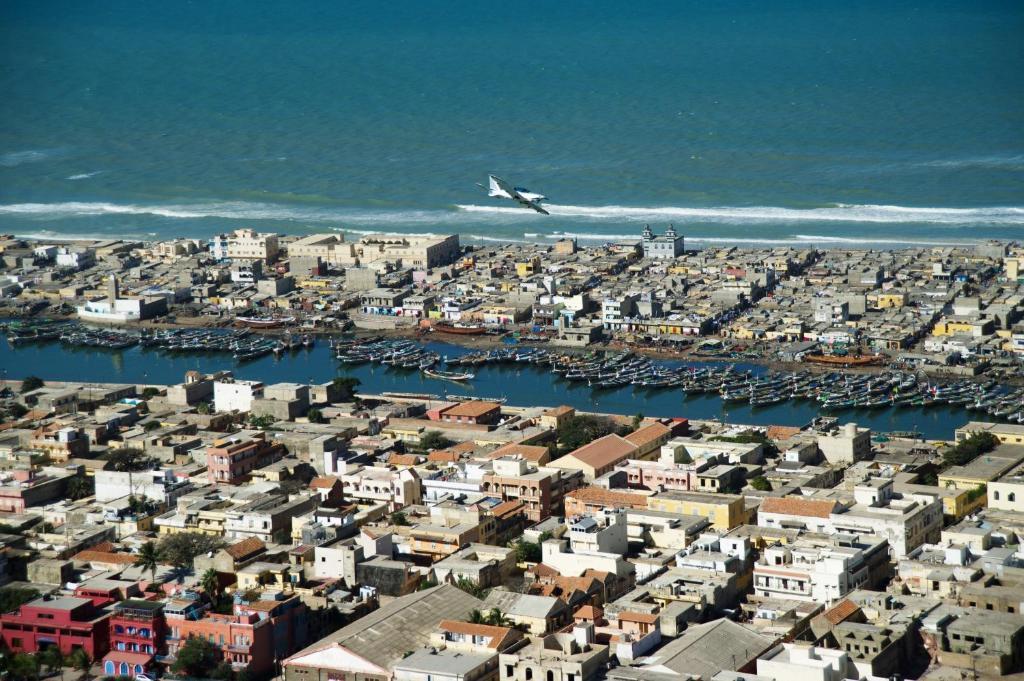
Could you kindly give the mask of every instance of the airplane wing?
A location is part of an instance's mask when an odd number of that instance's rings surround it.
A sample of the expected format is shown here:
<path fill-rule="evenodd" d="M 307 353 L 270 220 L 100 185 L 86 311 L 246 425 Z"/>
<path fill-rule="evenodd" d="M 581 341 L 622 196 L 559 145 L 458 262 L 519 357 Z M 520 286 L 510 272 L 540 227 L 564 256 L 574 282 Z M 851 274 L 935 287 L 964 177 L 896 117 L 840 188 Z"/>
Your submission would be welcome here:
<path fill-rule="evenodd" d="M 509 183 L 498 177 L 493 175 L 489 175 L 489 196 L 499 196 L 507 198 L 514 198 L 517 194 L 514 188 Z"/>
<path fill-rule="evenodd" d="M 550 215 L 550 213 L 542 207 L 535 201 L 529 200 L 522 200 L 523 205 L 527 206 L 537 212 L 544 215 Z"/>

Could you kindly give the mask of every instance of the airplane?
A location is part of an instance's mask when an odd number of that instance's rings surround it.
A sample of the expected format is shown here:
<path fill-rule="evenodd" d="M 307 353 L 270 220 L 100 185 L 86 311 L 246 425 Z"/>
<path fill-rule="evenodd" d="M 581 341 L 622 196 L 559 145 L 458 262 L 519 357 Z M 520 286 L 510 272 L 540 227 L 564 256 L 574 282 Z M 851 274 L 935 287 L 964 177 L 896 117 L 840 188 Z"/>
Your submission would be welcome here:
<path fill-rule="evenodd" d="M 488 190 L 488 196 L 510 199 L 530 208 L 539 213 L 546 215 L 551 214 L 539 205 L 543 201 L 547 198 L 540 194 L 529 192 L 526 188 L 514 187 L 502 179 L 494 175 L 489 175 L 489 187 L 478 183 L 477 186 Z"/>

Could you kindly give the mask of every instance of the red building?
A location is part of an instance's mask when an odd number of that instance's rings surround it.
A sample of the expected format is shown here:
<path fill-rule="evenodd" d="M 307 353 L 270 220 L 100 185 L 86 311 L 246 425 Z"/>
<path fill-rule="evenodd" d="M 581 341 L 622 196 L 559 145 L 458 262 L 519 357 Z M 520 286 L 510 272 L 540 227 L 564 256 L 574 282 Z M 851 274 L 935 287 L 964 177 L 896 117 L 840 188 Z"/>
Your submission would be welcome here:
<path fill-rule="evenodd" d="M 166 626 L 163 611 L 163 603 L 136 599 L 132 599 L 117 603 L 109 621 L 110 650 L 103 659 L 104 674 L 111 676 L 133 676 L 148 671 L 153 665 L 156 655 L 161 652 L 165 644 L 166 634 Z"/>
<path fill-rule="evenodd" d="M 51 599 L 44 597 L 22 605 L 19 610 L 0 615 L 0 638 L 8 649 L 13 652 L 34 653 L 51 646 L 56 647 L 67 656 L 79 647 L 93 659 L 104 656 L 108 649 L 109 633 L 108 614 L 97 609 L 90 598 L 63 597 Z"/>
<path fill-rule="evenodd" d="M 223 659 L 230 663 L 234 669 L 239 670 L 248 667 L 249 671 L 258 675 L 273 671 L 274 649 L 274 624 L 269 618 L 262 618 L 255 612 L 228 615 L 208 612 L 196 602 L 178 599 L 169 602 L 165 609 L 168 631 L 167 641 L 168 661 L 173 661 L 180 649 L 189 638 L 197 637 L 206 639 L 220 649 Z"/>

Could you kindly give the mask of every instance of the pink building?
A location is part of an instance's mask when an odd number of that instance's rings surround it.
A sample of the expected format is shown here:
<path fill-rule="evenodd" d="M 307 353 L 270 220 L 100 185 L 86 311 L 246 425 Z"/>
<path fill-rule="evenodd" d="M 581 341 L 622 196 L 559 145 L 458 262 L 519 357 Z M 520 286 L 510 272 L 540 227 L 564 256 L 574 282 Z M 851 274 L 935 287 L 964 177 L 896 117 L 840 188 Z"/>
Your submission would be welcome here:
<path fill-rule="evenodd" d="M 649 489 L 656 489 L 660 486 L 667 490 L 688 491 L 696 490 L 699 486 L 698 477 L 699 470 L 708 466 L 706 465 L 671 463 L 664 463 L 660 461 L 650 461 L 627 459 L 616 466 L 616 471 L 625 471 L 627 478 L 627 486 L 632 487 L 641 487 Z"/>

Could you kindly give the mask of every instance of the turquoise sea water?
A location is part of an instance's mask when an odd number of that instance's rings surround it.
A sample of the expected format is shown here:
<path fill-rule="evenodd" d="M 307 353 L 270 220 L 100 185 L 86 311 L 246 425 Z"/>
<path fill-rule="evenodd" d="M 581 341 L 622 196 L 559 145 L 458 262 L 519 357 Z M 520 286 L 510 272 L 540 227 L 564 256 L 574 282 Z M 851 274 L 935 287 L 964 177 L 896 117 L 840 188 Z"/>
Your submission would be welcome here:
<path fill-rule="evenodd" d="M 296 232 L 336 229 L 351 231 L 459 232 L 479 238 L 541 241 L 561 233 L 601 240 L 636 234 L 643 223 L 674 224 L 695 244 L 756 242 L 833 245 L 971 242 L 985 237 L 1024 238 L 1024 7 L 1014 2 L 666 2 L 625 5 L 620 2 L 241 2 L 143 3 L 112 0 L 103 3 L 9 2 L 0 3 L 0 231 L 29 235 L 197 236 L 241 226 Z M 476 186 L 490 171 L 549 196 L 552 216 L 546 217 L 486 198 Z"/>

